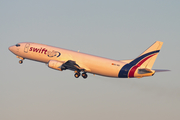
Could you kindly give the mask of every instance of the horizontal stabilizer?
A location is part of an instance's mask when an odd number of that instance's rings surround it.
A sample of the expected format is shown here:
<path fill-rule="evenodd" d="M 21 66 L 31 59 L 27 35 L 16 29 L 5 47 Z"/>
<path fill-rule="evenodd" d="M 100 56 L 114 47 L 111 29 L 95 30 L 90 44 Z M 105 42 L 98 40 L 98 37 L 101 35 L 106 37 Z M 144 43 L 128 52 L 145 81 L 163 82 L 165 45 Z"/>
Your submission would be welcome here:
<path fill-rule="evenodd" d="M 139 68 L 138 71 L 139 74 L 145 74 L 150 73 L 154 73 L 154 70 L 153 70 L 146 68 Z"/>
<path fill-rule="evenodd" d="M 152 69 L 156 72 L 163 72 L 172 71 L 170 70 L 158 69 Z"/>

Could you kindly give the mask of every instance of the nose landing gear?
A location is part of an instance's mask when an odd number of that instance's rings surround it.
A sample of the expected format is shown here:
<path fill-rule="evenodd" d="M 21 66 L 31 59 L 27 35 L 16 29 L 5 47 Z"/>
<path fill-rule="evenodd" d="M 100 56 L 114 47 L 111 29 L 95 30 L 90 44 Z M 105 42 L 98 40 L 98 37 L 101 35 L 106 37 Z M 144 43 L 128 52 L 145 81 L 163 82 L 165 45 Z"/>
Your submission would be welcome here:
<path fill-rule="evenodd" d="M 23 62 L 23 60 L 19 60 L 19 63 L 22 64 Z"/>
<path fill-rule="evenodd" d="M 20 59 L 22 60 L 19 60 L 19 63 L 22 64 L 24 59 L 25 58 L 23 58 L 19 56 L 15 56 Z"/>

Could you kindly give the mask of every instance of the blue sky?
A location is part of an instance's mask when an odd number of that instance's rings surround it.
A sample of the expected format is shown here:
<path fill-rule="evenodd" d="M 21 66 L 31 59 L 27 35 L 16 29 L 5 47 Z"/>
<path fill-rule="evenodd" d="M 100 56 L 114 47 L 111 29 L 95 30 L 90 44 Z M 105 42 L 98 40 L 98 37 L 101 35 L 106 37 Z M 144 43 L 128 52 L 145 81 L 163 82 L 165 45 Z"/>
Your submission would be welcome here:
<path fill-rule="evenodd" d="M 57 120 L 61 119 L 68 120 L 102 120 L 108 120 L 110 119 L 117 120 L 121 119 L 126 120 L 162 120 L 167 120 L 171 119 L 176 120 L 180 119 L 179 110 L 180 112 L 180 95 L 179 64 L 180 58 L 179 54 L 180 36 L 179 34 L 180 30 L 180 14 L 179 1 L 158 0 L 148 1 L 136 0 L 138 1 L 114 0 L 109 1 L 105 0 L 85 0 L 87 1 L 79 0 L 74 1 L 72 0 L 65 1 L 51 0 L 34 0 L 28 1 L 20 0 L 14 1 L 0 0 L 0 49 L 2 53 L 0 73 L 1 77 L 0 82 L 0 119 L 5 120 L 10 120 L 14 119 L 23 120 L 47 120 L 52 119 Z M 158 73 L 151 77 L 136 79 L 108 78 L 89 74 L 87 81 L 82 78 L 75 79 L 73 71 L 57 71 L 48 68 L 45 64 L 27 60 L 20 66 L 17 57 L 9 51 L 8 47 L 19 42 L 36 42 L 73 50 L 100 56 L 117 60 L 128 59 L 133 59 L 139 55 L 156 41 L 160 41 L 164 42 L 162 49 L 153 67 L 157 69 L 170 69 L 172 72 Z"/>

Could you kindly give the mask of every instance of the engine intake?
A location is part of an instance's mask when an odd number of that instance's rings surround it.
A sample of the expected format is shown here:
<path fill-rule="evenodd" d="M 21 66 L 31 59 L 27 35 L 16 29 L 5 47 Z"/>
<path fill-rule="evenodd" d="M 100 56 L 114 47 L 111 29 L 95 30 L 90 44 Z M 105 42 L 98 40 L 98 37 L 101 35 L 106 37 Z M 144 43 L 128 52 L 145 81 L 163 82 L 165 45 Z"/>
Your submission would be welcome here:
<path fill-rule="evenodd" d="M 48 67 L 50 67 L 50 68 L 62 71 L 63 69 L 63 65 L 62 67 L 63 63 L 55 60 L 50 60 L 48 63 Z"/>

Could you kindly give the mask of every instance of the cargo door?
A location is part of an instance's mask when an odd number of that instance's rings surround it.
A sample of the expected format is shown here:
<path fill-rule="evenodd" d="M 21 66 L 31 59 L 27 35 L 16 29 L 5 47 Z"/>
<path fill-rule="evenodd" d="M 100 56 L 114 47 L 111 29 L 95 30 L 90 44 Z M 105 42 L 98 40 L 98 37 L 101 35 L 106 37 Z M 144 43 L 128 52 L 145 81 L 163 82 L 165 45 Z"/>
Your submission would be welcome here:
<path fill-rule="evenodd" d="M 25 53 L 29 53 L 28 52 L 30 45 L 28 42 L 25 46 L 24 51 Z"/>

